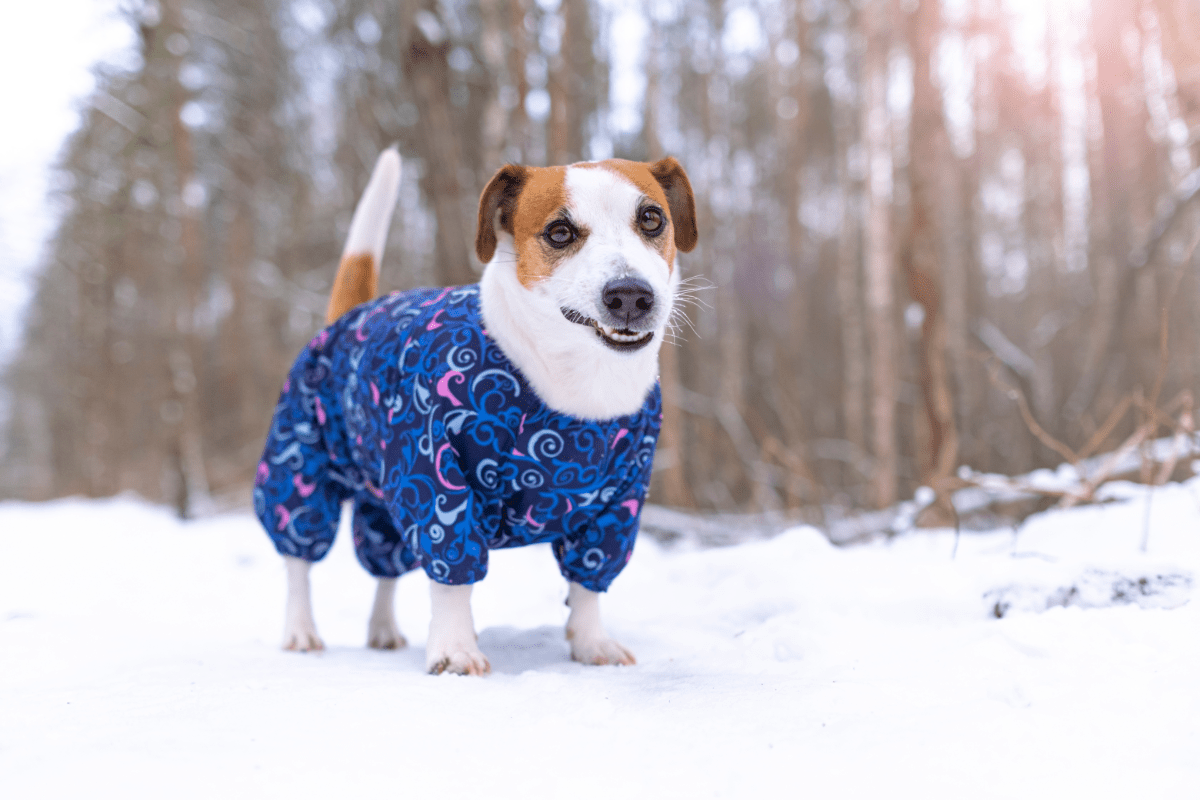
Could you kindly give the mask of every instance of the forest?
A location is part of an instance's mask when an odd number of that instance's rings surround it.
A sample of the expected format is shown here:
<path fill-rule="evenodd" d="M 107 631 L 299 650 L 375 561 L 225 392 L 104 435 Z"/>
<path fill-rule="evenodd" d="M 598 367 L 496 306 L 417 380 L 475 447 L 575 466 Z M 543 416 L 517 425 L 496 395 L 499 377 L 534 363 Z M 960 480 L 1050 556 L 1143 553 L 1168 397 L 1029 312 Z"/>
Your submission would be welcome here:
<path fill-rule="evenodd" d="M 679 158 L 696 190 L 701 244 L 680 260 L 692 303 L 660 362 L 665 415 L 650 500 L 676 509 L 783 514 L 812 521 L 894 505 L 924 485 L 934 492 L 923 525 L 952 522 L 951 493 L 990 474 L 1014 476 L 1107 452 L 1144 451 L 1159 437 L 1190 435 L 1200 372 L 1200 4 L 1193 0 L 672 0 L 643 5 L 616 0 L 129 0 L 122 6 L 139 48 L 131 66 L 101 68 L 77 130 L 64 145 L 53 182 L 62 220 L 45 251 L 17 354 L 2 375 L 9 412 L 0 435 L 0 497 L 107 496 L 130 490 L 188 515 L 246 502 L 278 389 L 294 356 L 319 327 L 349 217 L 379 151 L 396 142 L 406 166 L 381 278 L 383 290 L 476 282 L 481 270 L 472 247 L 479 191 L 503 163 L 560 164 L 603 158 Z M 1160 483 L 1191 468 L 1179 454 L 1141 468 L 1139 480 Z"/>

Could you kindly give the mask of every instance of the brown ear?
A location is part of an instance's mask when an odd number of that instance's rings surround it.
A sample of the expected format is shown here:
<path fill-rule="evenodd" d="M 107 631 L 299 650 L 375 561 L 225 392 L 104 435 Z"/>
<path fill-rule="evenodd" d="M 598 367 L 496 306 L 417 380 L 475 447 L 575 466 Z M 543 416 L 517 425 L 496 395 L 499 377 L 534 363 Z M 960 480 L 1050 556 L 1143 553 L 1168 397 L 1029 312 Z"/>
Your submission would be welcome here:
<path fill-rule="evenodd" d="M 689 252 L 697 245 L 698 234 L 695 205 L 692 187 L 684 170 L 674 157 L 667 157 L 649 166 L 650 172 L 663 189 L 667 199 L 672 222 L 675 230 L 675 243 L 678 251 Z"/>
<path fill-rule="evenodd" d="M 497 222 L 497 212 L 499 212 L 499 226 L 510 235 L 514 233 L 513 220 L 517 201 L 527 177 L 527 169 L 523 166 L 508 164 L 497 171 L 484 190 L 480 199 L 478 225 L 475 247 L 477 256 L 482 263 L 487 264 L 493 257 L 497 244 L 495 226 Z"/>

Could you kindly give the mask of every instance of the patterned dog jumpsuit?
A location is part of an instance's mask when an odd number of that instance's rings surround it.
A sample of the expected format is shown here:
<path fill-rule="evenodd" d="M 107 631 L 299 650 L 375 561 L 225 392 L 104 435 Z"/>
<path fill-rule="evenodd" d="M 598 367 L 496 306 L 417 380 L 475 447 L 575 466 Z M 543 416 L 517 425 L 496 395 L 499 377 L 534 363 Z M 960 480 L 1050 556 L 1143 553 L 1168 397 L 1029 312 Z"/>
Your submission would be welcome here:
<path fill-rule="evenodd" d="M 316 336 L 297 359 L 285 382 L 257 472 L 254 499 L 257 515 L 280 553 L 317 562 L 332 546 L 343 501 L 353 501 L 353 538 L 358 559 L 373 576 L 395 577 L 421 565 L 432 580 L 445 584 L 470 584 L 486 577 L 489 549 L 550 541 L 563 576 L 593 591 L 605 591 L 632 554 L 661 420 L 661 398 L 657 384 L 635 414 L 605 421 L 581 420 L 548 408 L 485 331 L 479 309 L 478 285 L 395 293 L 358 306 Z"/>

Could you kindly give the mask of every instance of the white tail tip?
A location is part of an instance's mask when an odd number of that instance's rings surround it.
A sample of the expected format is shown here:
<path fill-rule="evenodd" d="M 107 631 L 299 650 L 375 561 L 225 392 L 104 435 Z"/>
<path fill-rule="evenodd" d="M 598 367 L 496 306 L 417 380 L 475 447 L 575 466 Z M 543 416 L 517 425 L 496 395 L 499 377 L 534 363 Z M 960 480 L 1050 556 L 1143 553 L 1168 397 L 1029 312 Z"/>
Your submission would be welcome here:
<path fill-rule="evenodd" d="M 401 159 L 397 150 L 393 147 L 381 152 L 367 186 L 354 212 L 343 254 L 343 258 L 349 255 L 368 253 L 373 256 L 376 265 L 381 265 L 388 229 L 397 199 L 401 174 Z"/>

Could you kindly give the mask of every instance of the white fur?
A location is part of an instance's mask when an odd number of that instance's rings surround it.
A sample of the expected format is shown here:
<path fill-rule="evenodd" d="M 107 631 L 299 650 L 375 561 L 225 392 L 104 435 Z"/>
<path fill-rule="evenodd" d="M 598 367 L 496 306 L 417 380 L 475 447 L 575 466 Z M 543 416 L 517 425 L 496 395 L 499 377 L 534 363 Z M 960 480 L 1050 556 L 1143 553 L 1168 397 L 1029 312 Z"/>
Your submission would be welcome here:
<path fill-rule="evenodd" d="M 396 149 L 390 147 L 379 156 L 367 186 L 355 210 L 342 257 L 367 253 L 373 255 L 377 269 L 381 264 L 389 226 L 396 203 L 401 175 L 401 159 Z"/>
<path fill-rule="evenodd" d="M 284 556 L 283 558 L 287 574 L 288 587 L 283 644 L 283 649 L 303 651 L 324 650 L 324 645 L 317 633 L 312 610 L 309 574 L 311 563 L 299 558 Z"/>
<path fill-rule="evenodd" d="M 394 596 L 398 578 L 379 578 L 373 606 L 368 625 L 368 646 L 377 649 L 398 649 L 406 646 L 407 642 L 399 630 L 395 619 L 394 608 Z"/>
<path fill-rule="evenodd" d="M 470 604 L 472 585 L 445 585 L 430 581 L 432 614 L 429 634 L 426 646 L 426 665 L 429 672 L 437 674 L 448 672 L 460 674 L 483 675 L 490 672 L 490 664 L 478 647 Z"/>
<path fill-rule="evenodd" d="M 639 409 L 658 377 L 658 354 L 674 302 L 679 270 L 670 270 L 665 260 L 633 230 L 632 222 L 642 195 L 637 188 L 620 176 L 604 168 L 573 168 L 566 170 L 567 201 L 574 221 L 592 231 L 580 251 L 555 270 L 552 276 L 529 289 L 518 280 L 513 237 L 498 229 L 498 247 L 481 280 L 481 310 L 489 333 L 551 409 L 577 417 L 602 420 L 633 413 Z M 649 283 L 655 294 L 652 343 L 632 353 L 614 351 L 601 342 L 592 328 L 571 322 L 560 313 L 563 306 L 597 319 L 604 313 L 598 302 L 602 287 L 613 278 L 638 276 Z"/>
<path fill-rule="evenodd" d="M 611 664 L 632 665 L 637 661 L 631 652 L 609 636 L 601 623 L 599 611 L 599 594 L 571 581 L 567 601 L 570 611 L 566 627 L 566 636 L 570 642 L 572 659 L 583 663 L 595 665 Z"/>

